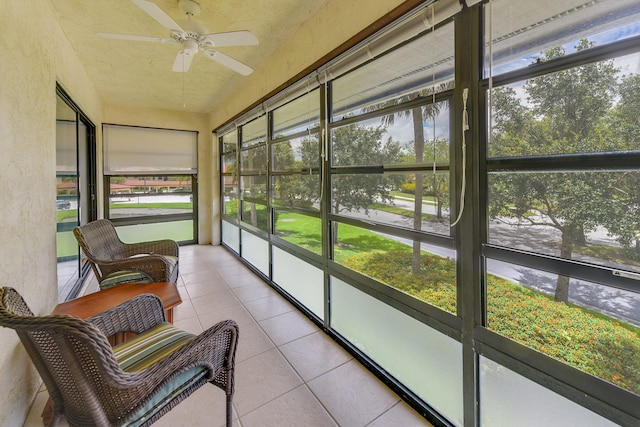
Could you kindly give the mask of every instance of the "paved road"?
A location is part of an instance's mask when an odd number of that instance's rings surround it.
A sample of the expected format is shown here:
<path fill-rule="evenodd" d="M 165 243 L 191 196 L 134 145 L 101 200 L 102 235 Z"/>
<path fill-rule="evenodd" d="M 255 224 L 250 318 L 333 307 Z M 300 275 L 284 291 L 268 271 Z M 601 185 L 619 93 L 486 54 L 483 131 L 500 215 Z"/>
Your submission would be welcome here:
<path fill-rule="evenodd" d="M 570 279 L 569 301 L 602 312 L 608 315 L 640 326 L 640 294 L 581 280 Z M 503 221 L 492 221 L 490 228 L 490 242 L 513 248 L 532 250 L 551 255 L 559 255 L 558 246 L 560 235 L 556 230 L 549 227 L 518 227 L 516 223 Z M 487 260 L 487 268 L 489 273 L 551 295 L 555 292 L 557 275 L 495 260 Z M 413 219 L 381 211 L 370 211 L 368 216 L 361 212 L 350 212 L 350 216 L 411 228 L 413 227 Z M 601 244 L 616 245 L 618 244 L 606 234 L 606 230 L 599 229 L 588 236 L 589 241 Z M 455 259 L 456 255 L 455 251 L 429 244 L 422 243 L 423 250 L 444 257 Z M 423 229 L 445 235 L 449 235 L 449 224 L 442 224 L 423 222 Z M 413 202 L 396 199 L 395 206 L 413 209 Z M 425 213 L 436 213 L 434 204 L 424 203 L 423 208 Z M 604 265 L 601 260 L 577 256 L 573 258 Z M 413 242 L 406 239 L 396 238 L 409 246 Z M 614 264 L 608 263 L 609 267 L 619 267 Z"/>

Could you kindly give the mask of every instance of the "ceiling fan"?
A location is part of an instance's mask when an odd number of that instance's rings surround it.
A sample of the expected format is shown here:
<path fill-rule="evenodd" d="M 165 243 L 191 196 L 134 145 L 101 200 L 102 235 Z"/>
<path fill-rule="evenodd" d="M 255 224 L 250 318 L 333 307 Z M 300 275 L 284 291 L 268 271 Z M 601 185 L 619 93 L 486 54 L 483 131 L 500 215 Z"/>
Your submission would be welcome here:
<path fill-rule="evenodd" d="M 215 47 L 229 46 L 258 45 L 258 40 L 250 31 L 238 31 L 209 34 L 207 29 L 197 22 L 191 19 L 199 14 L 201 9 L 199 4 L 192 0 L 179 0 L 178 4 L 187 16 L 187 20 L 182 20 L 179 25 L 155 4 L 147 0 L 130 0 L 150 16 L 170 31 L 170 39 L 146 36 L 106 33 L 98 33 L 104 37 L 118 39 L 176 44 L 182 44 L 182 49 L 178 52 L 173 65 L 172 70 L 176 72 L 185 72 L 189 69 L 194 56 L 198 51 L 202 51 L 207 57 L 245 76 L 253 72 L 252 68 L 216 50 Z"/>

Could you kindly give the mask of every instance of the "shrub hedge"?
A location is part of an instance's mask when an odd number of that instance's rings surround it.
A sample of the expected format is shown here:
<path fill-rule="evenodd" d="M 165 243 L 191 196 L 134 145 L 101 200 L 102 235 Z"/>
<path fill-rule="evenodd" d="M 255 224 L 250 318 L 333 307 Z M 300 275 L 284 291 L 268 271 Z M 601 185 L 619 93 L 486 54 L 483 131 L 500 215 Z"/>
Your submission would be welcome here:
<path fill-rule="evenodd" d="M 487 280 L 487 325 L 491 330 L 593 375 L 636 393 L 640 395 L 640 336 L 635 328 L 623 325 L 617 320 L 593 313 L 584 309 L 553 301 L 550 296 L 490 275 Z M 407 251 L 364 252 L 344 260 L 343 264 L 426 302 L 452 313 L 456 313 L 455 261 L 424 253 L 421 257 L 421 273 L 414 275 L 411 269 L 411 250 Z"/>

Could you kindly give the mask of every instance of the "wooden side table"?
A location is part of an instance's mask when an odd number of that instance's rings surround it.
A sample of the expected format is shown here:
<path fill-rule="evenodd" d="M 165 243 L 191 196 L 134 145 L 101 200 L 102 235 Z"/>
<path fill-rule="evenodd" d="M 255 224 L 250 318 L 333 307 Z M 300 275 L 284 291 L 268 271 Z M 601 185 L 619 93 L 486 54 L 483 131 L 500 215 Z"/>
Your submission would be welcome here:
<path fill-rule="evenodd" d="M 105 311 L 136 296 L 149 293 L 157 295 L 161 299 L 164 306 L 167 321 L 173 323 L 173 308 L 182 302 L 176 284 L 164 282 L 158 282 L 154 283 L 147 283 L 141 284 L 137 283 L 123 284 L 93 293 L 59 304 L 53 310 L 52 314 L 71 314 L 79 317 L 85 319 Z"/>
<path fill-rule="evenodd" d="M 98 291 L 57 305 L 51 314 L 71 314 L 84 319 L 94 316 L 142 294 L 155 294 L 160 298 L 163 304 L 167 321 L 173 323 L 173 308 L 182 302 L 177 286 L 173 283 L 161 282 L 143 284 L 135 283 L 118 285 L 107 289 Z M 46 427 L 52 422 L 53 402 L 49 399 L 42 413 L 43 422 Z M 112 345 L 119 343 L 129 338 L 128 334 L 119 335 L 109 338 Z"/>

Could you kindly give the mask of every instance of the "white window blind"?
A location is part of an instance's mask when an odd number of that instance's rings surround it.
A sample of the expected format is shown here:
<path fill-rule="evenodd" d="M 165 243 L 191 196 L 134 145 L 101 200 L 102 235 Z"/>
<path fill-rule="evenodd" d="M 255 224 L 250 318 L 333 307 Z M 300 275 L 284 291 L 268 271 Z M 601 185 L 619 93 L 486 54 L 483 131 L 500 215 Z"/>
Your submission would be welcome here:
<path fill-rule="evenodd" d="M 104 163 L 104 171 L 105 175 L 124 174 L 135 174 L 161 172 L 197 174 L 197 132 L 112 125 L 103 125 Z"/>

